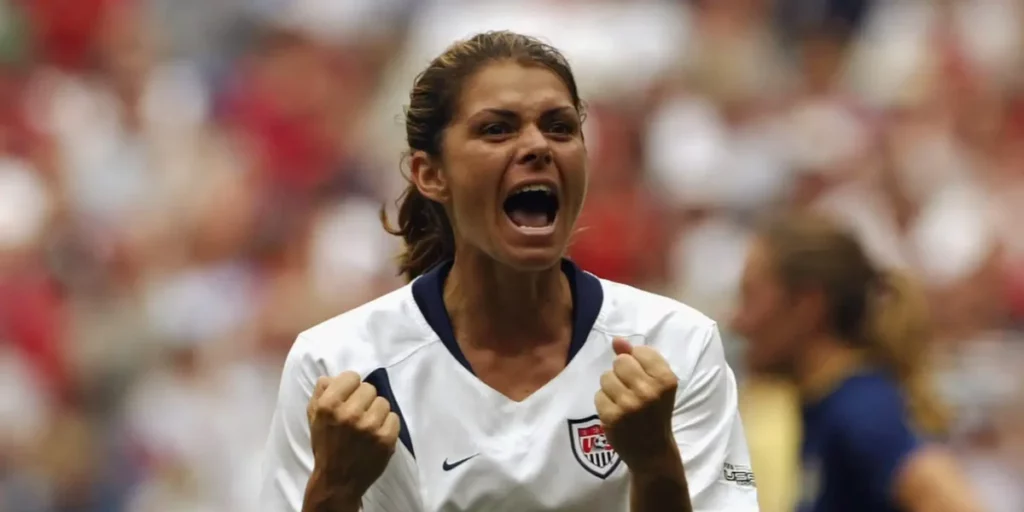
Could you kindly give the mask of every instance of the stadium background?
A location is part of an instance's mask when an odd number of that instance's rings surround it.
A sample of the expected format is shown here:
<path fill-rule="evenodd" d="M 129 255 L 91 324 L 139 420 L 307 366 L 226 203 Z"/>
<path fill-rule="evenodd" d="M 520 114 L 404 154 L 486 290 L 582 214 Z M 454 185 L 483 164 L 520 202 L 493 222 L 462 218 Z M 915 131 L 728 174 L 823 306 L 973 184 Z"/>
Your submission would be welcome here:
<path fill-rule="evenodd" d="M 993 511 L 1024 512 L 1024 228 L 1024 12 L 1021 1 L 827 1 L 715 0 L 686 2 L 550 0 L 0 0 L 0 511 L 230 512 L 255 510 L 258 463 L 283 358 L 297 331 L 397 286 L 391 258 L 398 246 L 378 228 L 377 208 L 400 191 L 401 106 L 417 71 L 450 41 L 484 29 L 509 28 L 544 37 L 570 55 L 588 102 L 592 187 L 572 256 L 599 275 L 677 297 L 721 320 L 727 319 L 751 222 L 775 207 L 825 208 L 856 228 L 879 261 L 918 274 L 933 296 L 938 336 L 932 345 L 938 384 L 959 413 L 952 444 Z M 789 511 L 800 484 L 795 472 L 795 401 L 783 385 L 744 371 L 741 343 L 726 334 L 728 348 L 744 388 L 742 405 L 765 512 Z"/>

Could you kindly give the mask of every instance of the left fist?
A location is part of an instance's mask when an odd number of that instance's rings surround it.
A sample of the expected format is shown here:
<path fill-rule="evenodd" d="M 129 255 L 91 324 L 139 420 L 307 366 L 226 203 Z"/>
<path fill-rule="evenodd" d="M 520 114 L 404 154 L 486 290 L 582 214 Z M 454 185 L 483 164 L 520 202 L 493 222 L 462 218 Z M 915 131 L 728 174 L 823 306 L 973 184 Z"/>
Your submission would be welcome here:
<path fill-rule="evenodd" d="M 630 469 L 636 471 L 663 460 L 677 451 L 672 432 L 671 422 L 678 380 L 665 359 L 655 350 L 646 346 L 633 347 L 629 342 L 617 337 L 613 342 L 613 350 L 617 354 L 612 370 L 602 374 L 600 382 L 601 388 L 595 396 L 595 405 L 609 442 Z"/>

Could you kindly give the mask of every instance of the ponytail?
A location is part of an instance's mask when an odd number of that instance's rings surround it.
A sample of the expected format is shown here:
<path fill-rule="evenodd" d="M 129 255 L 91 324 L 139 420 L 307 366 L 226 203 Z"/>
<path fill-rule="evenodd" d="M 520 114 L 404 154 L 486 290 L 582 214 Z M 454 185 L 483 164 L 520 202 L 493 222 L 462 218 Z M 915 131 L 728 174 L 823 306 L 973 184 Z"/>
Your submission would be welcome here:
<path fill-rule="evenodd" d="M 950 421 L 950 412 L 939 398 L 932 385 L 927 346 L 931 337 L 930 321 L 926 295 L 912 278 L 903 274 L 890 272 L 879 277 L 879 290 L 872 295 L 869 313 L 869 332 L 865 333 L 868 343 L 870 357 L 891 371 L 904 390 L 910 414 L 919 428 L 929 435 L 943 435 L 948 432 Z"/>
<path fill-rule="evenodd" d="M 904 390 L 910 414 L 919 428 L 931 435 L 944 435 L 949 428 L 950 416 L 931 385 L 927 355 L 932 333 L 926 295 L 909 276 L 895 273 L 879 273 L 854 234 L 829 217 L 818 214 L 802 212 L 789 214 L 774 220 L 761 229 L 761 234 L 771 247 L 780 279 L 791 290 L 813 287 L 820 288 L 827 300 L 827 319 L 834 334 L 864 349 L 870 360 L 890 372 Z"/>
<path fill-rule="evenodd" d="M 385 230 L 392 235 L 402 237 L 405 247 L 398 257 L 399 274 L 411 281 L 436 265 L 454 257 L 454 239 L 452 230 L 443 207 L 438 203 L 423 196 L 414 184 L 410 183 L 405 190 L 399 200 L 397 226 L 392 227 L 384 208 L 381 209 L 380 218 Z"/>

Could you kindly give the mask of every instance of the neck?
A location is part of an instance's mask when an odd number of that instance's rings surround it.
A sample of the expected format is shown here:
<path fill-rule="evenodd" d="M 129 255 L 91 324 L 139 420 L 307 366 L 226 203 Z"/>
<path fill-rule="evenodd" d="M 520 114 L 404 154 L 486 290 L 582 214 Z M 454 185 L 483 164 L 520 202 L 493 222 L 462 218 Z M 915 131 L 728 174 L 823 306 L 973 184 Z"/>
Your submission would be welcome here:
<path fill-rule="evenodd" d="M 807 348 L 803 350 L 795 365 L 794 372 L 795 381 L 801 394 L 805 401 L 814 401 L 828 394 L 845 379 L 861 368 L 864 362 L 864 356 L 862 351 L 839 339 L 829 336 L 821 336 L 813 341 Z"/>
<path fill-rule="evenodd" d="M 567 341 L 571 334 L 573 302 L 569 284 L 559 265 L 541 271 L 523 272 L 511 269 L 482 254 L 478 255 L 460 251 L 457 255 L 444 287 L 444 301 L 457 339 L 472 346 L 507 351 L 515 351 L 531 346 Z"/>

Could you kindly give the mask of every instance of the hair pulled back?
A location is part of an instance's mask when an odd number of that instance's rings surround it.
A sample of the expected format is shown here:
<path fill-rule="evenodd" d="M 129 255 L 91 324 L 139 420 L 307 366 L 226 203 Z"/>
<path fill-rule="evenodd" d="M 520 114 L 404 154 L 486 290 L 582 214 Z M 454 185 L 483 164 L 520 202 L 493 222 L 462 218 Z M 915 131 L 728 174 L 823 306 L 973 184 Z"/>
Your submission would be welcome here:
<path fill-rule="evenodd" d="M 790 290 L 818 289 L 823 293 L 827 306 L 827 320 L 836 336 L 863 347 L 872 361 L 884 367 L 898 380 L 906 396 L 911 415 L 919 427 L 934 434 L 944 433 L 949 423 L 948 412 L 932 388 L 926 354 L 931 335 L 931 326 L 925 294 L 913 279 L 901 273 L 878 271 L 854 235 L 826 217 L 810 214 L 793 214 L 773 220 L 760 233 L 771 251 L 781 282 Z"/>
<path fill-rule="evenodd" d="M 433 158 L 441 158 L 443 134 L 455 115 L 465 82 L 487 64 L 506 60 L 517 62 L 523 65 L 543 67 L 555 73 L 568 87 L 574 107 L 580 112 L 582 108 L 575 79 L 568 62 L 557 49 L 535 38 L 507 31 L 492 31 L 478 34 L 466 40 L 456 42 L 435 58 L 415 80 L 405 112 L 406 135 L 409 153 L 421 151 Z M 442 205 L 422 195 L 411 179 L 398 202 L 397 226 L 392 226 L 383 210 L 380 215 L 385 228 L 390 234 L 401 237 L 404 243 L 404 250 L 399 256 L 399 272 L 410 281 L 437 264 L 454 257 L 455 246 L 453 230 Z"/>

